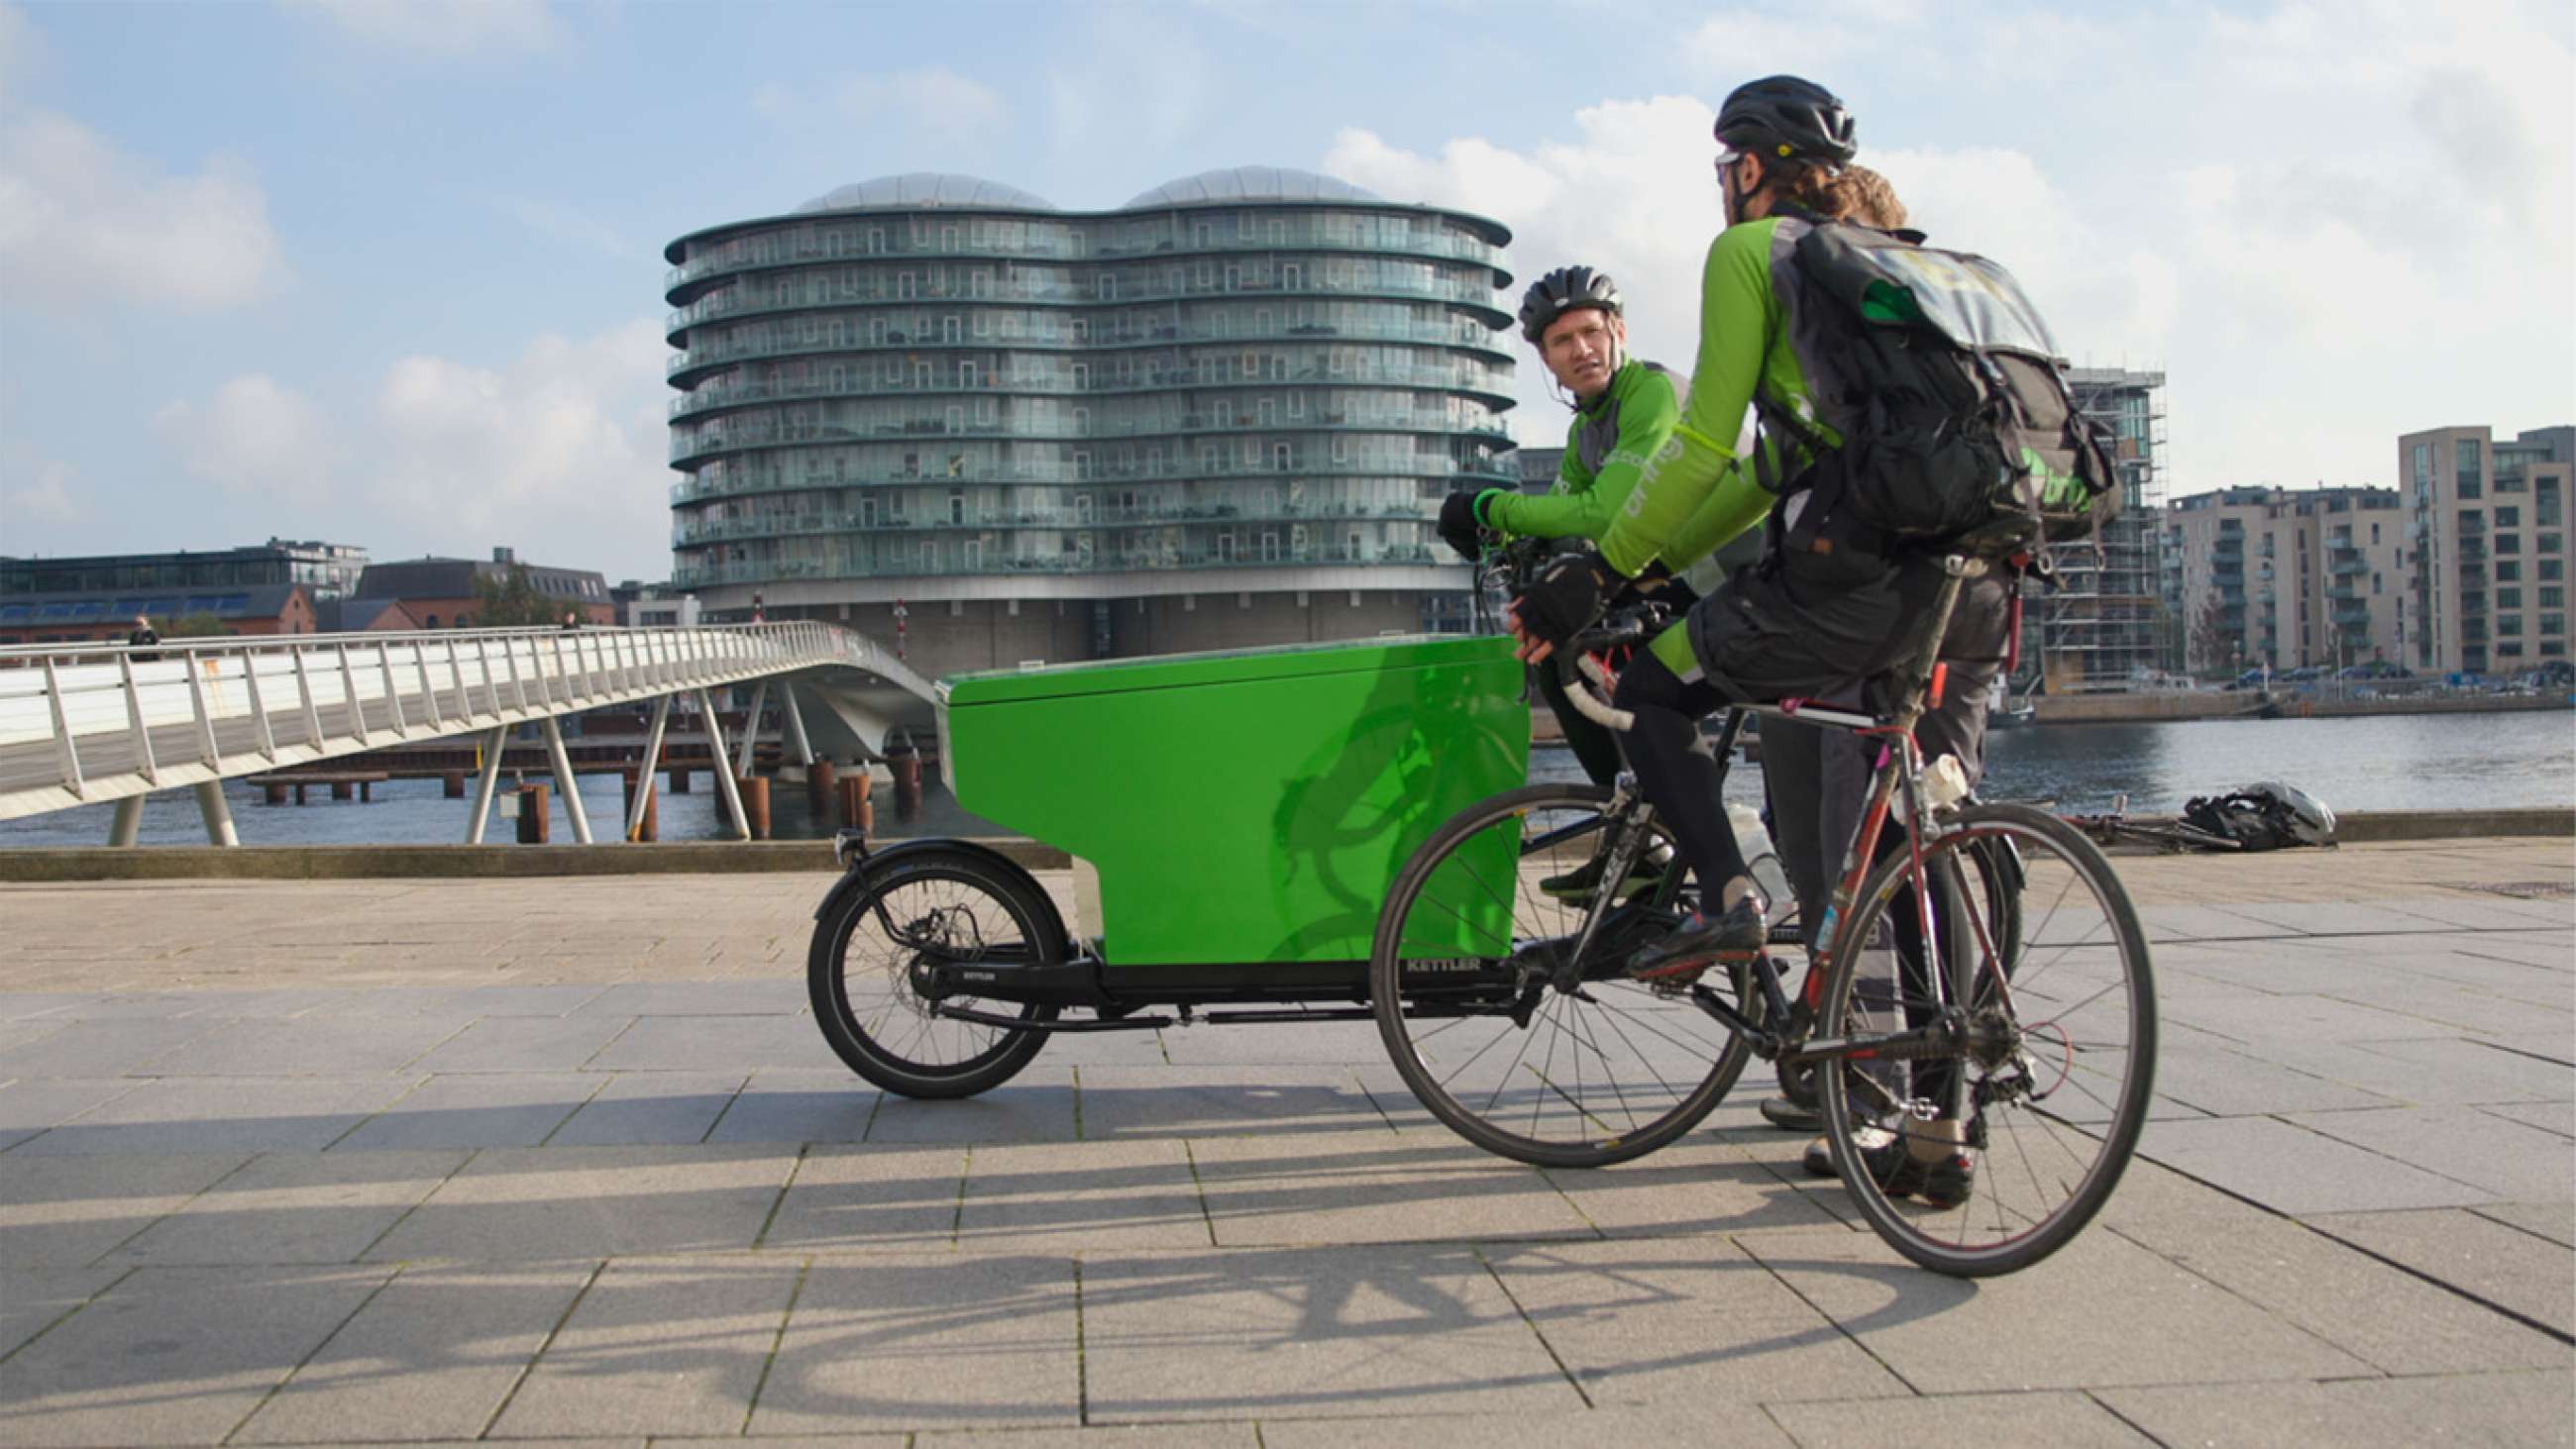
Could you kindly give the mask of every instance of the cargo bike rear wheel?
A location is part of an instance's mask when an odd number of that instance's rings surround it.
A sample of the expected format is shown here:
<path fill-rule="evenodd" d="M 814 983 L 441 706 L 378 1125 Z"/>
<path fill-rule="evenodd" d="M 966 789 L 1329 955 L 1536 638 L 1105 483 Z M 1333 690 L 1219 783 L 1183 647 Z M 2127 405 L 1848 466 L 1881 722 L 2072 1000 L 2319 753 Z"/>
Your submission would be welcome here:
<path fill-rule="evenodd" d="M 882 1088 L 916 1098 L 960 1098 L 990 1090 L 1020 1072 L 1044 1045 L 1047 1033 L 937 1015 L 940 1003 L 1037 1024 L 1055 1020 L 1058 1007 L 947 995 L 936 1002 L 921 989 L 927 968 L 981 963 L 1002 971 L 1021 966 L 1058 964 L 1068 958 L 1065 932 L 1053 904 L 1023 870 L 968 847 L 930 845 L 891 851 L 865 863 L 853 888 L 837 891 L 818 920 L 809 952 L 809 994 L 819 1027 L 836 1053 L 859 1075 Z"/>
<path fill-rule="evenodd" d="M 1498 1155 L 1542 1166 L 1589 1167 L 1628 1161 L 1666 1146 L 1705 1118 L 1743 1071 L 1751 1046 L 1687 999 L 1626 978 L 1621 969 L 1638 946 L 1664 935 L 1682 911 L 1685 868 L 1677 859 L 1660 872 L 1622 872 L 1595 922 L 1591 896 L 1544 889 L 1595 860 L 1632 815 L 1607 812 L 1612 792 L 1596 785 L 1544 784 L 1509 792 L 1474 805 L 1441 826 L 1400 871 L 1376 927 L 1370 966 L 1372 1008 L 1394 1066 L 1423 1105 L 1459 1135 Z M 1698 984 L 1752 1019 L 1764 1015 L 1747 966 L 1713 966 Z M 1644 845 L 1670 848 L 1670 836 L 1650 823 Z"/>

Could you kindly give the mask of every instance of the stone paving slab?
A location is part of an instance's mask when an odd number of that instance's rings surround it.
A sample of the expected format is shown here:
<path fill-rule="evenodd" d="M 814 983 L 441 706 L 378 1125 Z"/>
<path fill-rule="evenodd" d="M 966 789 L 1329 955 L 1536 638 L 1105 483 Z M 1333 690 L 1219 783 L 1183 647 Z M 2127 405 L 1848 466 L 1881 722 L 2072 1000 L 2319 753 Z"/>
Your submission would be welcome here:
<path fill-rule="evenodd" d="M 2287 1214 L 2298 1215 L 2341 1208 L 2400 1208 L 2476 1205 L 2498 1200 L 2499 1195 L 2425 1171 L 2365 1149 L 2273 1118 L 2241 1117 L 2195 1122 L 2151 1123 L 2137 1149 L 2143 1156 Z"/>
<path fill-rule="evenodd" d="M 1192 1140 L 1189 1151 L 1217 1243 L 1247 1246 L 1596 1237 L 1594 1228 L 1539 1170 L 1492 1157 L 1462 1142 L 1424 1142 L 1383 1136 L 1216 1137 Z"/>
<path fill-rule="evenodd" d="M 821 1144 L 808 1148 L 759 1239 L 764 1248 L 780 1251 L 946 1249 L 955 1243 L 968 1167 L 969 1151 L 962 1147 Z"/>
<path fill-rule="evenodd" d="M 1203 1065 L 1184 1062 L 1166 1066 L 1105 1066 L 1081 1068 L 1085 1140 L 1145 1135 L 1200 1136 L 1250 1133 L 1387 1132 L 1387 1120 L 1348 1066 L 1317 1064 L 1247 1064 Z M 1382 1045 L 1373 1060 L 1384 1063 Z"/>
<path fill-rule="evenodd" d="M 109 1287 L 131 1270 L 126 1266 L 94 1265 L 86 1267 L 32 1268 L 0 1265 L 0 1358 L 8 1354 Z"/>
<path fill-rule="evenodd" d="M 706 1137 L 746 1084 L 746 1075 L 734 1072 L 708 1073 L 619 1073 L 546 1139 L 549 1145 L 571 1146 L 696 1144 Z"/>
<path fill-rule="evenodd" d="M 828 1069 L 785 1071 L 768 1070 L 753 1073 L 705 1135 L 708 1142 L 857 1142 L 865 1139 L 885 1094 L 837 1064 Z"/>
<path fill-rule="evenodd" d="M 604 1147 L 596 1148 L 493 1149 L 480 1152 L 367 1251 L 369 1260 L 501 1261 L 745 1249 L 753 1245 L 786 1184 L 795 1153 L 775 1147 Z"/>
<path fill-rule="evenodd" d="M 4 1151 L 48 1129 L 67 1122 L 137 1089 L 144 1083 L 135 1079 L 32 1078 L 0 1085 L 0 1151 Z"/>
<path fill-rule="evenodd" d="M 1935 1394 L 2217 1380 L 2310 1379 L 2370 1374 L 2369 1364 L 2112 1232 L 2086 1233 L 2042 1264 L 2014 1275 L 1966 1282 L 1893 1266 L 1878 1243 L 1850 1233 L 1748 1236 L 1742 1246 L 1915 1390 Z"/>
<path fill-rule="evenodd" d="M 544 1141 L 609 1083 L 606 1075 L 571 1073 L 495 1073 L 450 1075 L 429 1079 L 331 1145 L 338 1150 L 370 1150 L 533 1145 Z"/>
<path fill-rule="evenodd" d="M 1725 1243 L 1659 1240 L 1597 1244 L 1487 1246 L 1481 1256 L 1573 1379 L 1595 1405 L 1703 1405 L 1712 1418 L 1745 1413 L 1758 1403 L 1905 1396 L 1912 1390 L 1781 1275 L 1741 1249 Z"/>
<path fill-rule="evenodd" d="M 2567 1375 L 2559 1371 L 2269 1385 L 2223 1384 L 2107 1389 L 2097 1395 L 2106 1406 L 2166 1444 L 2221 1444 L 2306 1449 L 2316 1445 L 2413 1449 L 2435 1434 L 2451 1442 L 2525 1446 L 2576 1444 L 2576 1420 L 2570 1416 Z"/>
<path fill-rule="evenodd" d="M 579 1071 L 633 1023 L 633 1018 L 587 1017 L 508 1016 L 477 1020 L 407 1064 L 411 1070 L 432 1073 Z"/>
<path fill-rule="evenodd" d="M 2571 1174 L 2565 1137 L 2476 1108 L 2441 1107 L 2290 1114 L 2285 1119 L 2305 1129 L 2382 1154 L 2390 1160 L 2474 1186 L 2501 1199 L 2535 1203 L 2576 1201 L 2576 1174 Z"/>
<path fill-rule="evenodd" d="M 1398 1249 L 1363 1245 L 1253 1253 L 1086 1254 L 1082 1276 L 1083 1357 L 1089 1412 L 1111 1422 L 1332 1416 L 1571 1411 L 1582 1404 L 1573 1386 L 1473 1248 Z"/>
<path fill-rule="evenodd" d="M 496 1438 L 581 1434 L 740 1434 L 805 1268 L 796 1261 L 711 1259 L 609 1263 L 583 1292 L 488 1431 Z"/>
<path fill-rule="evenodd" d="M 325 1440 L 470 1439 L 482 1434 L 527 1369 L 527 1365 L 594 1273 L 594 1264 L 540 1268 L 429 1268 L 404 1271 L 373 1297 L 247 1421 L 232 1443 L 308 1443 Z"/>
<path fill-rule="evenodd" d="M 2322 1231 L 2363 1250 L 2453 1286 L 2564 1335 L 2576 1335 L 2576 1249 L 2471 1212 L 2451 1211 L 2316 1214 L 2306 1219 Z"/>
<path fill-rule="evenodd" d="M 359 1078 L 271 1078 L 165 1079 L 132 1081 L 130 1089 L 16 1148 L 18 1157 L 223 1151 L 321 1151 L 413 1090 L 418 1078 L 380 1076 Z"/>
<path fill-rule="evenodd" d="M 466 1163 L 470 1154 L 460 1150 L 406 1152 L 275 1153 L 259 1156 L 108 1254 L 102 1261 L 120 1265 L 317 1264 L 353 1262 Z"/>
<path fill-rule="evenodd" d="M 1789 1449 L 1793 1442 L 1771 1418 L 1759 1412 L 1716 1413 L 1669 1406 L 1609 1406 L 1587 1410 L 1505 1417 L 1479 1413 L 1429 1417 L 1266 1419 L 1259 1426 L 1260 1442 L 1268 1449 L 1341 1449 L 1345 1446 L 1370 1446 L 1374 1449 L 1560 1449 L 1569 1445 L 1669 1445 L 1705 1449 Z"/>
<path fill-rule="evenodd" d="M 1005 1244 L 1042 1252 L 1208 1248 L 1215 1242 L 1188 1145 L 1177 1139 L 1143 1139 L 1071 1144 L 977 1146 L 972 1149 L 957 1206 L 956 1240 L 961 1247 L 984 1250 Z"/>
<path fill-rule="evenodd" d="M 393 1274 L 391 1268 L 143 1268 L 0 1363 L 0 1439 L 18 1449 L 58 1446 L 168 1443 L 213 1444 L 235 1428 Z"/>
<path fill-rule="evenodd" d="M 805 1274 L 749 1425 L 751 1435 L 843 1432 L 962 1422 L 993 1428 L 1080 1423 L 1084 1334 L 1077 1324 L 1077 1269 L 1072 1259 L 1019 1252 L 1005 1256 L 875 1257 L 816 1261 Z"/>
<path fill-rule="evenodd" d="M 1895 1402 L 1771 1404 L 1768 1413 L 1804 1449 L 1882 1449 L 1891 1444 L 1986 1445 L 2030 1444 L 2075 1449 L 2140 1449 L 2160 1443 L 2130 1425 L 2092 1396 L 2071 1392 L 1939 1395 Z"/>
<path fill-rule="evenodd" d="M 203 1154 L 166 1156 L 19 1158 L 14 1152 L 0 1167 L 0 1268 L 75 1267 L 88 1264 L 141 1232 L 251 1161 L 246 1154 Z"/>

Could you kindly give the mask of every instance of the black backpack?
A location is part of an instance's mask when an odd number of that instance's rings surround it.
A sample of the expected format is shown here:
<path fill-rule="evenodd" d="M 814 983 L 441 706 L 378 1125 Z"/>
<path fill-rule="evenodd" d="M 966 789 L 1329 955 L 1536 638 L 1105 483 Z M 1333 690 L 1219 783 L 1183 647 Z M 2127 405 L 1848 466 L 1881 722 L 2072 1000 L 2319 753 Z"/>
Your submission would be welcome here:
<path fill-rule="evenodd" d="M 1923 247 L 1918 234 L 1815 220 L 1796 239 L 1788 285 L 1795 288 L 1791 342 L 1809 380 L 1816 418 L 1843 440 L 1839 448 L 1826 444 L 1811 422 L 1768 400 L 1756 399 L 1766 427 L 1803 443 L 1814 464 L 1785 487 L 1813 490 L 1789 539 L 1804 548 L 1816 537 L 1856 539 L 1880 552 L 1927 547 L 1997 556 L 2097 534 L 2119 507 L 2121 491 L 2101 439 L 2073 403 L 2048 328 L 2007 270 L 1984 257 Z"/>

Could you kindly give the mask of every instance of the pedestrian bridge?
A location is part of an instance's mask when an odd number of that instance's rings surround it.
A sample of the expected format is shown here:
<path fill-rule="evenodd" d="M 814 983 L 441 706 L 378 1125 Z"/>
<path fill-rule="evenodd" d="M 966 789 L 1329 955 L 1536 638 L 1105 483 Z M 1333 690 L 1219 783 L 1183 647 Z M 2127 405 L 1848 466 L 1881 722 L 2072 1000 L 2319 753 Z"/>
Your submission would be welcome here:
<path fill-rule="evenodd" d="M 234 843 L 219 784 L 225 779 L 456 735 L 490 735 L 468 840 L 480 842 L 508 729 L 528 722 L 542 725 L 561 788 L 573 778 L 557 720 L 598 707 L 656 700 L 645 757 L 648 781 L 674 697 L 695 696 L 718 759 L 727 755 L 711 691 L 745 683 L 757 687 L 751 721 L 774 683 L 792 750 L 814 757 L 796 694 L 801 686 L 872 753 L 895 728 L 928 723 L 933 686 L 866 637 L 820 621 L 678 628 L 505 629 L 169 640 L 143 649 L 105 643 L 0 647 L 0 820 L 101 802 L 123 802 L 110 842 L 130 843 L 142 795 L 193 785 L 216 843 Z M 730 771 L 717 770 L 739 833 L 746 834 Z M 566 790 L 576 838 L 591 839 L 576 790 Z"/>

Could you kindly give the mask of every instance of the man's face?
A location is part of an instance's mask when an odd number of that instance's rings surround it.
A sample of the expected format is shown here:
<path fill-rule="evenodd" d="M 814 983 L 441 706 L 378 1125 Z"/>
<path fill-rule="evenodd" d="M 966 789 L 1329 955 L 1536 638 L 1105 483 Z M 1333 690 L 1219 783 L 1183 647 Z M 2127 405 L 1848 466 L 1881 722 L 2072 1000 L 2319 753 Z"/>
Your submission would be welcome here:
<path fill-rule="evenodd" d="M 1584 307 L 1562 314 L 1543 331 L 1540 342 L 1541 357 L 1559 383 L 1581 400 L 1588 401 L 1607 388 L 1624 344 L 1624 320 L 1597 307 Z"/>

